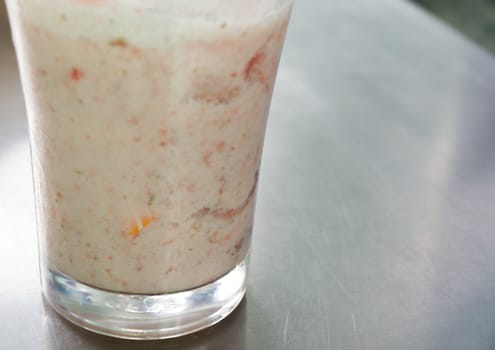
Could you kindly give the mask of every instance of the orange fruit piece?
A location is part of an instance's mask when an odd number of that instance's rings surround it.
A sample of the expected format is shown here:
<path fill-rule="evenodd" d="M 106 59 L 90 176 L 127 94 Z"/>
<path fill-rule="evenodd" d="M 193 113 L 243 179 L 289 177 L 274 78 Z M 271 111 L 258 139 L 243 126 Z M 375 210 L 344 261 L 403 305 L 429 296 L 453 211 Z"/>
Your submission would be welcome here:
<path fill-rule="evenodd" d="M 137 221 L 132 224 L 128 234 L 130 234 L 132 238 L 136 238 L 142 230 L 154 221 L 156 220 L 156 218 L 152 216 L 146 216 L 139 218 Z"/>

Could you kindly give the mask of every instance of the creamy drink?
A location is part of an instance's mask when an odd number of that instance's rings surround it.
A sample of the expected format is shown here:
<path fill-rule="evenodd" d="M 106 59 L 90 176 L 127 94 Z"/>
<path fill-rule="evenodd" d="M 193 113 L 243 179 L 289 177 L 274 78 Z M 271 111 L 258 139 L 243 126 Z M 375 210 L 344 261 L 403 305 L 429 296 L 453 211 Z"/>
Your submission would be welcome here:
<path fill-rule="evenodd" d="M 48 268 L 89 286 L 110 291 L 139 294 L 161 294 L 187 290 L 213 282 L 233 269 L 248 255 L 265 125 L 278 63 L 291 7 L 288 1 L 248 1 L 204 0 L 200 1 L 116 0 L 17 0 L 9 3 L 29 114 L 39 233 L 42 255 Z"/>

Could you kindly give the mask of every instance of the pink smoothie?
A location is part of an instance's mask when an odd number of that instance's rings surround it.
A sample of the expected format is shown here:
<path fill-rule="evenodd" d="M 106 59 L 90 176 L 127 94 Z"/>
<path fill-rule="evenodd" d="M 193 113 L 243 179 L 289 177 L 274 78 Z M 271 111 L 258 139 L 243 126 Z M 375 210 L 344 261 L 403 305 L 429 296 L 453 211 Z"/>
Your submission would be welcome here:
<path fill-rule="evenodd" d="M 19 8 L 10 8 L 21 29 L 18 49 L 30 118 L 40 243 L 49 267 L 89 285 L 108 290 L 135 293 L 163 293 L 189 289 L 213 281 L 233 269 L 248 253 L 252 226 L 259 167 L 267 115 L 277 67 L 290 11 L 290 5 L 280 6 L 267 14 L 259 4 L 236 9 L 234 1 L 201 1 L 193 7 L 176 0 L 169 9 L 157 1 L 53 0 L 47 1 L 21 0 Z"/>

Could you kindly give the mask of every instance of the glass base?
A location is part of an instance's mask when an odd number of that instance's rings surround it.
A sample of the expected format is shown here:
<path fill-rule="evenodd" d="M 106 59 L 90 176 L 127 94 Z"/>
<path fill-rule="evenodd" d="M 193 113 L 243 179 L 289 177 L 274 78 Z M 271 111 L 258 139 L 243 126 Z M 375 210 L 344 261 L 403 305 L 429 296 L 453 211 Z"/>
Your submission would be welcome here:
<path fill-rule="evenodd" d="M 188 291 L 158 295 L 125 294 L 98 289 L 76 281 L 61 273 L 52 270 L 48 271 L 43 284 L 43 293 L 46 300 L 51 307 L 68 320 L 90 331 L 110 336 L 127 339 L 162 339 L 176 337 L 192 333 L 216 324 L 230 314 L 242 300 L 246 290 L 247 258 L 227 274 L 212 283 Z"/>

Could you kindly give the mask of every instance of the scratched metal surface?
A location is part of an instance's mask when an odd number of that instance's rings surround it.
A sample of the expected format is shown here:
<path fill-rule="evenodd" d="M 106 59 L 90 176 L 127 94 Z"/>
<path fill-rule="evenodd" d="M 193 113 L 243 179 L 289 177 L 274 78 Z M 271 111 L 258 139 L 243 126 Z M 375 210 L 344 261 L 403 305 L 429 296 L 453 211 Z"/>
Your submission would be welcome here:
<path fill-rule="evenodd" d="M 43 306 L 39 293 L 26 124 L 15 61 L 5 28 L 0 33 L 0 221 L 3 229 L 0 250 L 0 313 L 2 320 L 0 348 L 5 349 L 244 349 L 495 349 L 495 341 L 495 77 L 495 61 L 488 54 L 406 2 L 395 0 L 309 0 L 296 3 L 272 108 L 262 168 L 248 297 L 237 311 L 221 325 L 181 340 L 153 342 L 126 342 L 91 334 L 66 323 Z"/>

